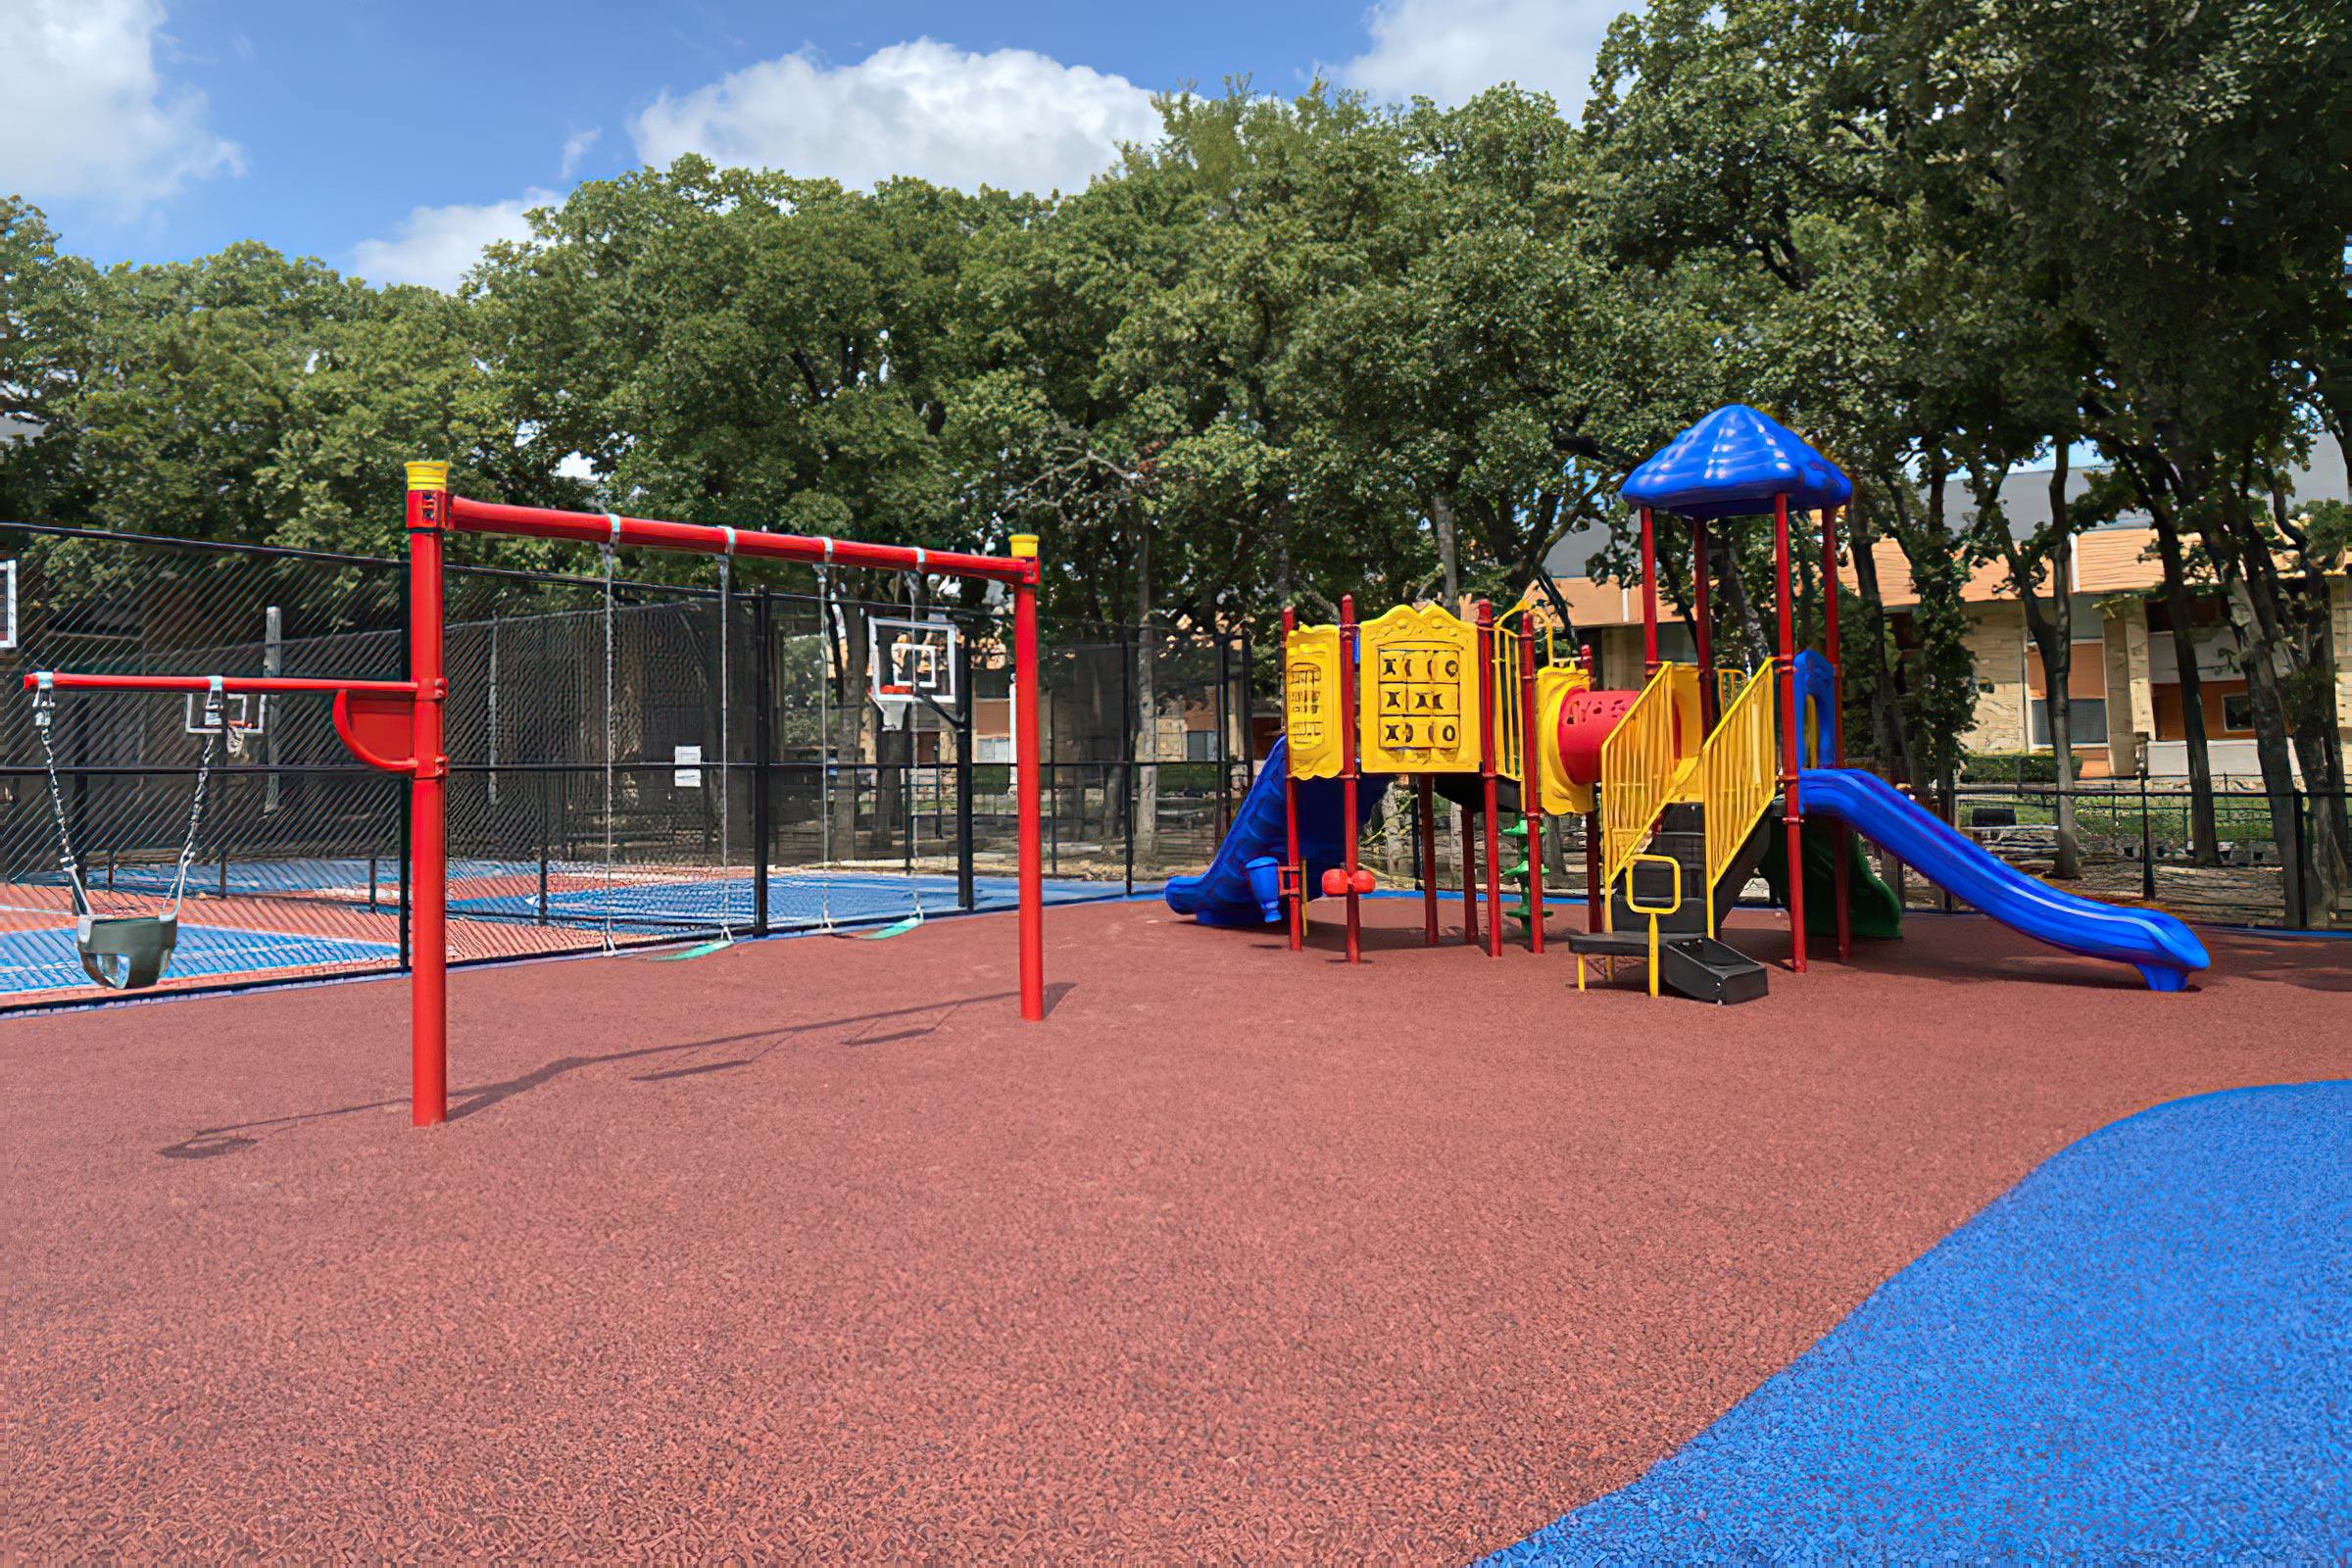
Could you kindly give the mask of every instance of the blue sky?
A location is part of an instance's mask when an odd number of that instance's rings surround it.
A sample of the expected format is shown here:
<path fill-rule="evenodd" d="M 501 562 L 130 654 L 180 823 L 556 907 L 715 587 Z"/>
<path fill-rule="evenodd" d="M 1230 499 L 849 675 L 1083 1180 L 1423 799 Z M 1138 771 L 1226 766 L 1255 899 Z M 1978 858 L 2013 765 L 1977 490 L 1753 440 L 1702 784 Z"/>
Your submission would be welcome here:
<path fill-rule="evenodd" d="M 1391 99 L 1421 92 L 1448 102 L 1506 77 L 1579 103 L 1615 0 L 1203 0 L 1169 8 L 1055 3 L 754 3 L 750 0 L 0 0 L 0 187 L 43 206 L 71 248 L 105 262 L 189 258 L 248 236 L 381 280 L 450 285 L 485 241 L 519 231 L 521 211 L 580 181 L 690 151 L 861 183 L 897 171 L 956 183 L 1073 188 L 1109 162 L 1115 140 L 1150 132 L 1149 92 L 1247 74 L 1260 90 L 1292 92 L 1317 73 Z"/>

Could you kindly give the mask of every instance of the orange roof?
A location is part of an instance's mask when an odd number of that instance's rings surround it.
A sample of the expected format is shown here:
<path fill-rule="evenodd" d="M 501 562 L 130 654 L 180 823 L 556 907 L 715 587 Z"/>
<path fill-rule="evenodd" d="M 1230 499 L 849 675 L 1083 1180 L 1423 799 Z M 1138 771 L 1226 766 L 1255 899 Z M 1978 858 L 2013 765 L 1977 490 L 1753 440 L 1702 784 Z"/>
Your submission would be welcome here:
<path fill-rule="evenodd" d="M 2153 529 L 2125 527 L 2098 530 L 2079 536 L 2075 542 L 2076 592 L 2106 595 L 2141 591 L 2161 584 L 2161 568 L 2152 552 Z M 1640 624 L 1642 608 L 1639 590 L 1606 578 L 1564 577 L 1557 580 L 1580 628 Z M 1919 604 L 1919 594 L 1900 547 L 1893 540 L 1881 538 L 1872 544 L 1882 601 L 1887 609 L 1904 609 Z M 1988 604 L 2015 600 L 2006 563 L 1990 562 L 1976 565 L 1960 590 L 1963 603 Z M 1662 617 L 1675 620 L 1671 600 L 1661 602 Z"/>

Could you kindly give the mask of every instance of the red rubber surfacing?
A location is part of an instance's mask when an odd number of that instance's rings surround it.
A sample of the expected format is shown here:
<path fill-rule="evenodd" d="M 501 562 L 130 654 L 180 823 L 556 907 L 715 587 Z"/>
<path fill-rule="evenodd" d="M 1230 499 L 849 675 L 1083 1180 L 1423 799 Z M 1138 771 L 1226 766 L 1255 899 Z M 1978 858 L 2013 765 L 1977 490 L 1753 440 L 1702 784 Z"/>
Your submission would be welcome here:
<path fill-rule="evenodd" d="M 2152 1102 L 2237 1084 L 2352 1075 L 2342 1029 L 2352 952 L 2337 944 L 2213 938 L 2217 969 L 2189 996 L 2151 996 L 2122 967 L 2054 956 L 1979 919 L 1915 919 L 1911 940 L 1789 977 L 1764 1003 L 1733 1010 L 1574 988 L 1569 957 L 1419 949 L 1417 905 L 1374 900 L 1365 968 L 1285 952 L 1280 937 L 1196 929 L 1150 904 L 1054 909 L 1047 917 L 1056 1010 L 1043 1027 L 1014 1016 L 1009 917 L 942 921 L 894 941 L 778 941 L 685 963 L 577 959 L 453 975 L 454 1123 L 426 1133 L 406 1125 L 406 990 L 396 981 L 176 1002 L 0 1024 L 0 1554 L 399 1554 L 1458 1559 L 1506 1544 L 1669 1453 L 1850 1310 L 1871 1289 L 2062 1145 Z M 1785 936 L 1760 925 L 1737 933 L 1760 956 L 1785 952 Z"/>

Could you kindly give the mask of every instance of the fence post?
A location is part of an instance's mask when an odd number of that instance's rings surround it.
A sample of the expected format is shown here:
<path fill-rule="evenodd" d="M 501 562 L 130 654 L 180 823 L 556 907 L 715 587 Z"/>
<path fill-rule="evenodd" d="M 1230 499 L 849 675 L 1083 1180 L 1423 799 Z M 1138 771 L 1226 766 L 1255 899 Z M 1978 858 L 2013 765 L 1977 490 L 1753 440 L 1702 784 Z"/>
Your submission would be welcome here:
<path fill-rule="evenodd" d="M 1135 711 L 1135 675 L 1139 645 L 1133 627 L 1121 626 L 1121 712 L 1125 877 L 1125 893 L 1131 897 L 1135 891 L 1137 781 L 1137 715 Z"/>
<path fill-rule="evenodd" d="M 754 840 L 752 931 L 756 937 L 769 934 L 770 841 L 772 832 L 769 788 L 774 743 L 772 724 L 773 634 L 772 589 L 762 586 L 754 602 L 754 755 L 752 770 L 751 827 Z"/>
<path fill-rule="evenodd" d="M 1231 694 L 1227 640 L 1221 629 L 1214 633 L 1214 688 L 1213 718 L 1216 736 L 1218 836 L 1220 841 L 1231 828 L 1231 787 L 1230 719 Z"/>
<path fill-rule="evenodd" d="M 2152 903 L 2156 897 L 2156 881 L 2153 858 L 2152 835 L 2149 812 L 2150 808 L 2146 776 L 2143 770 L 2139 780 L 2141 829 L 2142 898 Z"/>

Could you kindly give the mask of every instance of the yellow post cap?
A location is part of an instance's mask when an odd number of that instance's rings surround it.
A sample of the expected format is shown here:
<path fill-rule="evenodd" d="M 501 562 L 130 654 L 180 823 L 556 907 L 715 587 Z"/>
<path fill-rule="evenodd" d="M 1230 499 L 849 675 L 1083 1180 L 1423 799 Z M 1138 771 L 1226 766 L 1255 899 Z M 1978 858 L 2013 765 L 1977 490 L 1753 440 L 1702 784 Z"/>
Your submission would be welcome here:
<path fill-rule="evenodd" d="M 411 462 L 406 465 L 408 489 L 413 490 L 444 490 L 448 488 L 449 464 L 445 462 Z"/>
<path fill-rule="evenodd" d="M 1011 556 L 1017 559 L 1036 559 L 1039 553 L 1039 536 L 1035 534 L 1017 533 L 1010 537 L 1009 546 Z"/>

